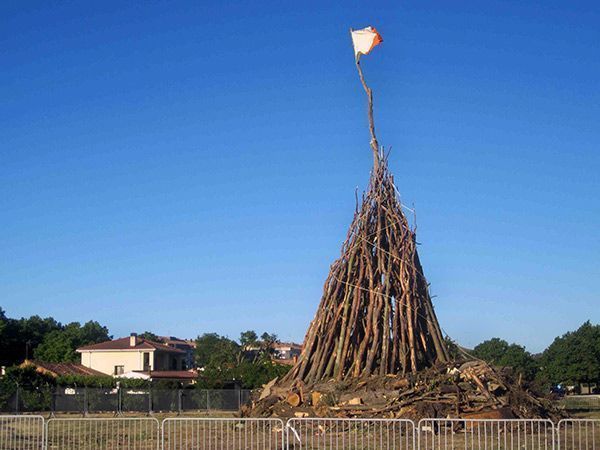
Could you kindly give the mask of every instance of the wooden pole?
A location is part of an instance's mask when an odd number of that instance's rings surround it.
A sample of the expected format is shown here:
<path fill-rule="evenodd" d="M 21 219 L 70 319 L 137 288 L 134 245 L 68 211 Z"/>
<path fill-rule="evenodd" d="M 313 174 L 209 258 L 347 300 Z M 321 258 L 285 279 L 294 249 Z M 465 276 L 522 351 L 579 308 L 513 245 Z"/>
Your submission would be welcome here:
<path fill-rule="evenodd" d="M 357 58 L 356 63 L 357 69 L 361 83 L 366 93 L 368 102 L 368 112 L 369 128 L 371 139 L 370 143 L 373 154 L 374 160 L 374 168 L 376 173 L 379 163 L 379 147 L 375 132 L 374 120 L 373 115 L 373 96 L 372 89 L 366 84 L 359 60 Z"/>

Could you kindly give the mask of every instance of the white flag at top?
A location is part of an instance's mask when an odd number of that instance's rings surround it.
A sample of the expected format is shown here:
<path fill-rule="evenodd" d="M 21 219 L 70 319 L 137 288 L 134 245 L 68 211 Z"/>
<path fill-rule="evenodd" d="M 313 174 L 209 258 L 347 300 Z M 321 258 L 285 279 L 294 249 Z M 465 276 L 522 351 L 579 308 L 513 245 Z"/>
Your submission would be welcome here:
<path fill-rule="evenodd" d="M 381 43 L 383 40 L 380 35 L 375 28 L 370 26 L 359 30 L 352 30 L 351 33 L 355 54 L 356 59 L 358 62 L 360 55 L 367 54 L 377 45 Z"/>

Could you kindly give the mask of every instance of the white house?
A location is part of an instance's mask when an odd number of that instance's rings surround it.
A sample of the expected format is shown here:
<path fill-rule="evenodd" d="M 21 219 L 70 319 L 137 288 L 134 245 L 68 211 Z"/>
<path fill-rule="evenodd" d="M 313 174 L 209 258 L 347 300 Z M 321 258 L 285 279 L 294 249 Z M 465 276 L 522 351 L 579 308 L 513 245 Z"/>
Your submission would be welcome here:
<path fill-rule="evenodd" d="M 108 375 L 119 376 L 129 372 L 166 372 L 184 372 L 185 366 L 186 352 L 183 350 L 141 338 L 132 332 L 131 336 L 81 347 L 76 350 L 81 356 L 81 365 L 90 368 Z"/>

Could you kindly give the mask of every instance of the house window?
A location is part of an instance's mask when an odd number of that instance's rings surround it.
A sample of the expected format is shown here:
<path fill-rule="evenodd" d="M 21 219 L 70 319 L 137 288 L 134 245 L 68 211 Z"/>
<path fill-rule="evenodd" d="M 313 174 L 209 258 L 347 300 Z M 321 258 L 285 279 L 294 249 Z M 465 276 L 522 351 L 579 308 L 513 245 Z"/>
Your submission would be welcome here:
<path fill-rule="evenodd" d="M 143 370 L 145 371 L 149 371 L 151 370 L 150 365 L 150 353 L 148 352 L 144 352 L 143 355 Z"/>
<path fill-rule="evenodd" d="M 124 374 L 124 366 L 122 365 L 117 365 L 115 366 L 114 367 L 114 375 L 120 375 Z"/>

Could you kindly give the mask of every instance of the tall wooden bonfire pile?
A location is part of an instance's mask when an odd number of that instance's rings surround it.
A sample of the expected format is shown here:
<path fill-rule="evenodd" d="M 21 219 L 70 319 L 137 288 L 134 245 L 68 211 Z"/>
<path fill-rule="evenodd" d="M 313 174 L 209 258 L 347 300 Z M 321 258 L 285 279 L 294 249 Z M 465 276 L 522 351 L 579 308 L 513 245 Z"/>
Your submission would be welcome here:
<path fill-rule="evenodd" d="M 397 196 L 395 185 L 384 158 L 377 152 L 369 186 L 355 215 L 342 248 L 342 255 L 332 266 L 326 281 L 320 305 L 306 335 L 303 352 L 298 362 L 282 381 L 291 383 L 298 379 L 308 384 L 331 378 L 338 380 L 375 375 L 414 373 L 431 365 L 449 362 L 449 355 L 435 314 L 418 254 L 415 232 L 410 227 Z"/>
<path fill-rule="evenodd" d="M 357 207 L 339 258 L 333 264 L 324 285 L 323 293 L 317 312 L 307 331 L 301 356 L 284 378 L 268 383 L 245 413 L 257 416 L 369 416 L 402 417 L 461 415 L 488 410 L 502 411 L 503 416 L 544 416 L 548 413 L 547 405 L 527 392 L 506 373 L 501 373 L 480 361 L 456 361 L 451 358 L 436 317 L 418 253 L 415 230 L 411 228 L 406 217 L 384 154 L 377 141 L 373 119 L 373 96 L 364 79 L 358 59 L 356 65 L 361 82 L 367 96 L 369 126 L 374 163 L 368 187 Z"/>
<path fill-rule="evenodd" d="M 356 67 L 368 101 L 368 118 L 374 164 L 368 188 L 355 214 L 339 259 L 332 265 L 318 310 L 308 330 L 300 360 L 288 374 L 283 382 L 298 380 L 308 383 L 330 378 L 338 380 L 380 374 L 416 372 L 437 363 L 449 362 L 449 355 L 433 307 L 418 255 L 415 231 L 411 229 L 398 197 L 392 174 L 388 171 L 387 160 L 377 141 L 373 117 L 373 93 L 365 81 L 359 59 L 361 53 L 356 53 Z M 372 33 L 378 44 L 382 39 L 374 29 L 368 27 L 367 32 Z"/>

